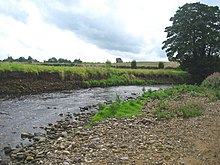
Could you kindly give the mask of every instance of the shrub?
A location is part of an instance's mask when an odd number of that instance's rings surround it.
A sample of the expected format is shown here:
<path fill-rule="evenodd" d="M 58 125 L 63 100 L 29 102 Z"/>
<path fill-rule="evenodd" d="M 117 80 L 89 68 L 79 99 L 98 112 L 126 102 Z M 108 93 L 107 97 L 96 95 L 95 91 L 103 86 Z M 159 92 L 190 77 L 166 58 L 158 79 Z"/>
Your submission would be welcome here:
<path fill-rule="evenodd" d="M 111 63 L 108 59 L 106 62 L 106 68 L 110 68 L 111 67 Z"/>
<path fill-rule="evenodd" d="M 134 59 L 131 63 L 131 69 L 137 69 L 137 64 L 135 60 Z"/>
<path fill-rule="evenodd" d="M 160 69 L 164 69 L 164 63 L 163 62 L 159 62 L 158 65 L 159 70 Z"/>
<path fill-rule="evenodd" d="M 214 73 L 209 76 L 202 82 L 201 86 L 215 89 L 220 89 L 220 72 L 216 72 Z"/>

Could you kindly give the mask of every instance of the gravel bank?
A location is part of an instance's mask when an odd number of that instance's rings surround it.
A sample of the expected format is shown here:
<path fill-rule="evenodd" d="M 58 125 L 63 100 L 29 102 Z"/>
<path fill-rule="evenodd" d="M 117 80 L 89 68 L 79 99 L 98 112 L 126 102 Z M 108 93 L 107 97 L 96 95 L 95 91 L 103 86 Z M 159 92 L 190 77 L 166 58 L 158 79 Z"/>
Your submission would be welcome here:
<path fill-rule="evenodd" d="M 11 153 L 13 164 L 19 163 L 24 164 L 61 164 L 65 165 L 76 164 L 133 164 L 173 165 L 209 165 L 220 164 L 220 107 L 220 100 L 213 102 L 204 104 L 205 112 L 203 116 L 186 119 L 178 117 L 168 120 L 162 120 L 158 121 L 154 116 L 147 112 L 147 105 L 144 110 L 144 115 L 138 116 L 132 119 L 111 119 L 97 123 L 88 123 L 88 115 L 81 115 L 78 122 L 72 122 L 72 116 L 67 114 L 65 120 L 59 122 L 55 124 L 50 124 L 46 129 L 48 134 L 37 134 L 33 135 L 27 134 L 22 134 L 23 138 L 29 138 L 35 141 L 33 145 L 26 147 L 15 149 Z"/>

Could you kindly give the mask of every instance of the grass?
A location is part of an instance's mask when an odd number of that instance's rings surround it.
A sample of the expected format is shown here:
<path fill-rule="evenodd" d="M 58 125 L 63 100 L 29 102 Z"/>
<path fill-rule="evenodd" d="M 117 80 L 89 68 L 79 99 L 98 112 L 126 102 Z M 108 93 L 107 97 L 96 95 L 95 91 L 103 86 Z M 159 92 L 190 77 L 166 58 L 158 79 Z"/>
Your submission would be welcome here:
<path fill-rule="evenodd" d="M 169 119 L 175 117 L 181 117 L 186 118 L 199 116 L 204 114 L 204 106 L 205 102 L 216 100 L 220 98 L 219 90 L 201 87 L 196 85 L 179 85 L 172 88 L 156 91 L 149 90 L 145 92 L 142 96 L 138 97 L 137 100 L 130 100 L 122 103 L 118 97 L 113 104 L 109 105 L 105 105 L 101 104 L 100 109 L 91 119 L 93 121 L 99 121 L 114 117 L 119 117 L 130 118 L 137 115 L 142 114 L 142 107 L 150 107 L 147 112 L 151 113 L 159 119 L 164 119 L 162 118 Z"/>
<path fill-rule="evenodd" d="M 137 67 L 145 67 L 154 68 L 158 67 L 159 62 L 135 62 L 137 63 Z M 121 63 L 111 63 L 111 66 L 114 67 L 127 67 L 127 68 L 131 67 L 131 62 L 125 62 Z M 179 64 L 176 62 L 163 62 L 166 69 L 167 68 L 175 68 L 179 67 Z M 81 64 L 81 65 L 93 67 L 103 67 L 107 64 L 103 63 L 85 63 Z"/>
<path fill-rule="evenodd" d="M 110 105 L 103 105 L 101 106 L 101 110 L 94 115 L 91 119 L 93 121 L 99 121 L 107 119 L 107 118 L 118 117 L 130 118 L 137 115 L 142 114 L 141 110 L 140 112 L 142 106 L 141 104 L 134 100 L 129 100 L 131 101 L 121 102 L 117 101 L 113 103 Z"/>
<path fill-rule="evenodd" d="M 190 76 L 187 72 L 177 70 L 167 69 L 166 70 L 162 69 L 154 69 L 156 70 L 150 69 L 120 69 L 114 68 L 84 67 L 80 67 L 72 66 L 74 67 L 60 66 L 46 66 L 33 64 L 15 63 L 0 63 L 0 71 L 13 71 L 30 72 L 37 73 L 44 72 L 55 73 L 53 72 L 59 73 L 62 80 L 69 79 L 78 81 L 82 81 L 82 83 L 86 87 L 102 86 L 102 87 L 115 85 L 146 84 L 170 84 L 185 83 L 189 80 Z"/>

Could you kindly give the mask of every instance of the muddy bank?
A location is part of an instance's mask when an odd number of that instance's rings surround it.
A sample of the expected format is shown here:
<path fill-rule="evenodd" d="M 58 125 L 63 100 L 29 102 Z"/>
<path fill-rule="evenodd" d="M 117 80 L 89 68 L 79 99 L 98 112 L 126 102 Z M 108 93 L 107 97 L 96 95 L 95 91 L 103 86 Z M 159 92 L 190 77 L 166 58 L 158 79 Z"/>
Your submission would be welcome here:
<path fill-rule="evenodd" d="M 77 89 L 81 88 L 98 87 L 102 87 L 122 85 L 138 85 L 143 84 L 141 85 L 164 84 L 181 84 L 189 82 L 189 77 L 179 77 L 181 76 L 163 74 L 159 75 L 150 74 L 148 75 L 131 75 L 123 77 L 123 81 L 115 82 L 112 83 L 112 80 L 108 81 L 104 83 L 98 81 L 111 79 L 111 75 L 90 75 L 85 76 L 85 78 L 81 75 L 75 73 L 65 72 L 36 72 L 38 73 L 33 72 L 11 71 L 0 71 L 0 98 L 7 97 L 11 97 L 23 95 L 34 94 L 48 92 Z M 138 80 L 140 81 L 133 81 Z"/>
<path fill-rule="evenodd" d="M 1 79 L 0 80 L 0 97 L 12 96 L 16 96 L 30 94 L 34 94 L 46 92 L 58 91 L 65 90 L 76 89 L 84 87 L 82 83 L 82 81 L 78 80 L 77 77 L 70 77 L 63 78 L 61 73 L 55 72 L 54 73 L 44 72 L 35 73 L 31 72 L 11 71 L 1 71 L 0 74 Z"/>

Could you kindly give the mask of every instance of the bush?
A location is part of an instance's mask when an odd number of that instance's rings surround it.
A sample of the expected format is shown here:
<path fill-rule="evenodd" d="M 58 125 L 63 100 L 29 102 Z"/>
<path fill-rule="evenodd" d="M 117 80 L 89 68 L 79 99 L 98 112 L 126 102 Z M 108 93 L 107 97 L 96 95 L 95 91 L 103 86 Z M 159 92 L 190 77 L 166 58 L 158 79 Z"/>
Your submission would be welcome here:
<path fill-rule="evenodd" d="M 215 89 L 220 89 L 220 72 L 215 72 L 217 73 L 214 73 L 209 76 L 202 82 L 201 86 Z"/>
<path fill-rule="evenodd" d="M 137 69 L 137 64 L 135 60 L 134 59 L 131 63 L 131 69 Z"/>
<path fill-rule="evenodd" d="M 158 65 L 159 70 L 160 69 L 164 69 L 164 63 L 163 62 L 159 62 Z"/>

